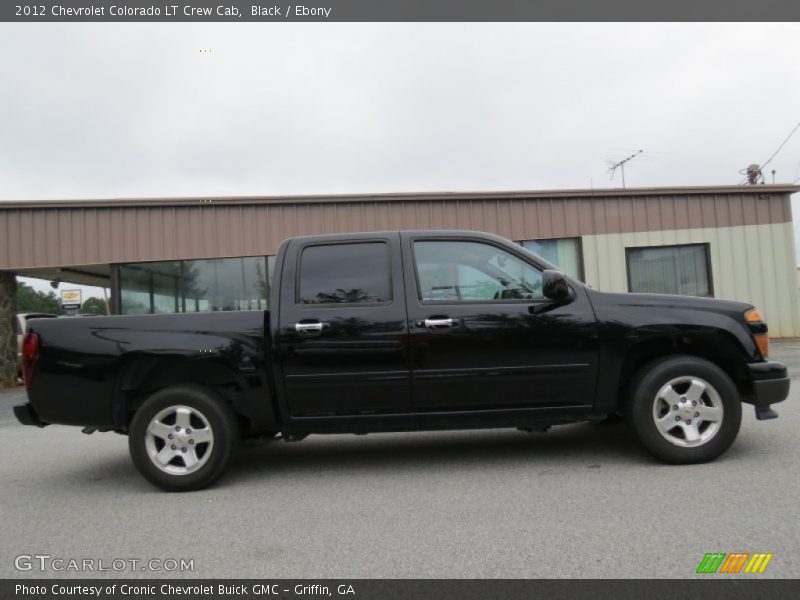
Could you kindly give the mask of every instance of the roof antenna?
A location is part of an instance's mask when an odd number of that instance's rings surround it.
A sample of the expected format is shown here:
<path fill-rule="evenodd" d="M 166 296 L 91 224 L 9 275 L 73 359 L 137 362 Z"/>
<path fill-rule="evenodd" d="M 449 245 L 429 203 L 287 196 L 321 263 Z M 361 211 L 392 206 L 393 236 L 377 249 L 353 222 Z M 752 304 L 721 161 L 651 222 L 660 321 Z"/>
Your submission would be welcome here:
<path fill-rule="evenodd" d="M 750 164 L 747 168 L 740 171 L 740 174 L 746 174 L 746 179 L 740 183 L 746 183 L 750 185 L 754 185 L 758 183 L 765 183 L 764 177 L 762 171 L 780 152 L 793 136 L 800 128 L 800 122 L 798 122 L 769 158 L 765 162 L 760 165 L 756 164 Z M 773 169 L 773 184 L 775 172 Z"/>
<path fill-rule="evenodd" d="M 625 178 L 625 173 L 624 168 L 625 164 L 644 152 L 641 149 L 624 159 L 616 163 L 611 164 L 608 170 L 611 174 L 610 175 L 610 179 L 613 180 L 616 170 L 620 169 L 621 173 L 622 183 L 622 187 L 625 188 L 626 187 Z"/>
<path fill-rule="evenodd" d="M 763 174 L 760 164 L 752 163 L 747 168 L 740 171 L 740 174 L 744 174 L 746 177 L 746 181 L 742 183 L 746 183 L 749 185 L 755 185 L 759 183 L 765 183 Z M 773 177 L 774 180 L 774 174 Z"/>

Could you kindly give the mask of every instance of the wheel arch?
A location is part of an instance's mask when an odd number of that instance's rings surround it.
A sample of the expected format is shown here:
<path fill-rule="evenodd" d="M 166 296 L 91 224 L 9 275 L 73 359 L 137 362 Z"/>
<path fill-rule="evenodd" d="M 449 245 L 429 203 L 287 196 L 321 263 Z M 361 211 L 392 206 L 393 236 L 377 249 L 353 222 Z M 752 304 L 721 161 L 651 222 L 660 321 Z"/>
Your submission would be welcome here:
<path fill-rule="evenodd" d="M 749 382 L 746 366 L 748 356 L 736 337 L 727 331 L 719 330 L 712 333 L 706 332 L 692 332 L 653 336 L 637 341 L 628 347 L 620 369 L 617 390 L 618 397 L 617 408 L 621 408 L 631 393 L 630 387 L 638 372 L 647 365 L 657 359 L 681 355 L 698 357 L 713 363 L 729 376 L 741 393 Z"/>
<path fill-rule="evenodd" d="M 230 406 L 239 419 L 243 433 L 257 433 L 276 430 L 276 419 L 272 407 L 272 398 L 264 374 L 256 371 L 244 373 L 217 357 L 193 358 L 182 356 L 145 355 L 127 362 L 121 369 L 116 381 L 112 402 L 112 416 L 116 427 L 127 429 L 134 414 L 146 399 L 159 390 L 176 385 L 187 385 L 206 389 Z"/>

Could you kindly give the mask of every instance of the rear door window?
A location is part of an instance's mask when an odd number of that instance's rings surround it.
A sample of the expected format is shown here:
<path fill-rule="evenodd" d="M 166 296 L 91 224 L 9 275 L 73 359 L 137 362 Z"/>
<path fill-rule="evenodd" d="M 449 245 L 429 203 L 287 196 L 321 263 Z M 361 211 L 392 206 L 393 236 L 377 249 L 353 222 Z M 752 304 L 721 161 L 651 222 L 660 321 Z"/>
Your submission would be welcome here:
<path fill-rule="evenodd" d="M 296 300 L 297 304 L 306 305 L 329 305 L 333 304 L 354 305 L 387 303 L 392 301 L 391 270 L 388 245 L 383 242 L 362 242 L 358 243 L 328 244 L 308 246 L 302 250 Z"/>

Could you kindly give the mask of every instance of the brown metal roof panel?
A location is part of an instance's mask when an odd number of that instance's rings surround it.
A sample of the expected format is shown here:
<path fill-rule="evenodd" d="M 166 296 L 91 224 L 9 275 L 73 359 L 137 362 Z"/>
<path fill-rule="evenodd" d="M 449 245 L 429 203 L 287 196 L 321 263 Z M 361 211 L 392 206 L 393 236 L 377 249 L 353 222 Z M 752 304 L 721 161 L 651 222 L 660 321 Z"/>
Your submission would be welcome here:
<path fill-rule="evenodd" d="M 716 210 L 715 199 L 715 195 L 706 195 L 700 197 L 700 204 L 703 217 L 703 227 L 716 227 L 718 222 L 718 216 Z"/>
<path fill-rule="evenodd" d="M 728 226 L 732 225 L 731 205 L 729 195 L 725 194 L 714 194 L 714 209 L 717 227 Z"/>
<path fill-rule="evenodd" d="M 68 228 L 69 235 L 67 240 L 64 240 L 64 245 L 67 249 L 69 264 L 84 264 L 88 262 L 87 257 L 87 240 L 85 228 L 86 209 L 79 211 L 70 211 Z"/>
<path fill-rule="evenodd" d="M 579 189 L 555 190 L 514 190 L 390 193 L 280 196 L 234 196 L 212 197 L 76 199 L 52 200 L 12 200 L 0 201 L 0 209 L 27 208 L 35 205 L 41 208 L 108 206 L 117 207 L 155 205 L 181 205 L 212 206 L 216 204 L 278 204 L 360 202 L 395 202 L 408 200 L 433 201 L 477 200 L 496 198 L 532 198 L 579 197 L 592 198 L 681 194 L 706 194 L 727 193 L 750 194 L 793 193 L 800 191 L 800 186 L 787 184 L 771 184 L 754 186 L 681 186 L 667 187 Z"/>
<path fill-rule="evenodd" d="M 758 222 L 758 207 L 756 203 L 751 201 L 749 198 L 742 198 L 743 206 L 743 214 L 744 218 L 743 223 L 746 224 L 754 224 Z"/>
<path fill-rule="evenodd" d="M 6 222 L 5 249 L 5 253 L 10 263 L 20 262 L 23 242 L 23 219 L 30 221 L 30 215 L 24 215 L 19 211 L 11 211 Z"/>
<path fill-rule="evenodd" d="M 659 210 L 659 221 L 664 229 L 675 229 L 675 223 L 676 219 L 675 212 L 675 200 L 673 196 L 666 196 L 659 198 L 658 206 Z"/>

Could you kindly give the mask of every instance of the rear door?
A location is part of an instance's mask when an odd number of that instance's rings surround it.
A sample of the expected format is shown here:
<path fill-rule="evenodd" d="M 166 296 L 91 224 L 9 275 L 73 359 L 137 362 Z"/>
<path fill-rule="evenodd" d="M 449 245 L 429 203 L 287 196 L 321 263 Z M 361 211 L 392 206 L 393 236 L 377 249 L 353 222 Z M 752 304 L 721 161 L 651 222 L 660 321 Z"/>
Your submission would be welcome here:
<path fill-rule="evenodd" d="M 465 235 L 434 235 L 422 233 L 403 233 L 406 268 L 407 306 L 409 316 L 413 406 L 419 410 L 459 410 L 585 406 L 593 403 L 598 357 L 596 323 L 590 303 L 583 289 L 576 285 L 569 302 L 557 306 L 542 295 L 542 268 L 531 259 L 526 251 L 500 239 Z"/>
<path fill-rule="evenodd" d="M 397 232 L 385 234 L 361 234 L 345 238 L 299 238 L 288 243 L 285 262 L 288 266 L 282 274 L 276 343 L 278 366 L 289 414 L 293 417 L 305 417 L 386 413 L 407 411 L 410 407 L 410 374 L 407 358 L 408 331 L 401 263 L 400 236 Z"/>

